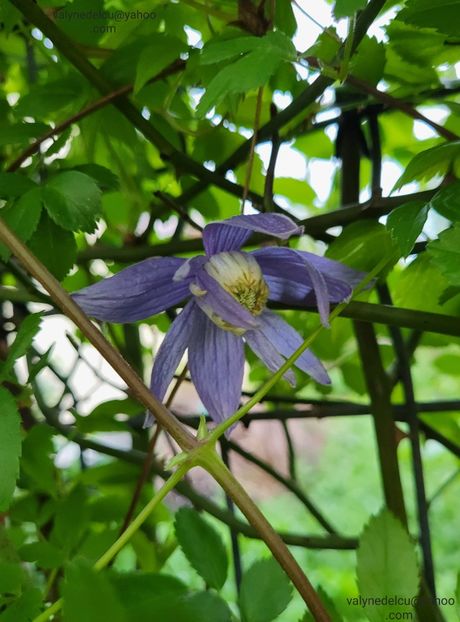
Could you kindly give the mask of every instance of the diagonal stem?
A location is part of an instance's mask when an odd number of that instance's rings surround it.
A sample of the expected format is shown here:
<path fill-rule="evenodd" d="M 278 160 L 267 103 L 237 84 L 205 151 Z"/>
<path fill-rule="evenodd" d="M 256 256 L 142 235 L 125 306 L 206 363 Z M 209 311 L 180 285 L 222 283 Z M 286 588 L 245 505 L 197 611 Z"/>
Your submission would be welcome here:
<path fill-rule="evenodd" d="M 224 442 L 223 437 L 221 443 L 223 447 L 227 447 L 244 458 L 246 460 L 254 464 L 267 473 L 274 479 L 284 486 L 288 490 L 292 492 L 324 529 L 331 534 L 337 535 L 337 531 L 321 513 L 315 505 L 306 495 L 294 480 L 286 478 L 270 465 L 251 453 L 244 450 L 241 446 L 234 442 L 226 439 Z"/>
<path fill-rule="evenodd" d="M 264 540 L 281 566 L 288 575 L 309 608 L 316 622 L 331 622 L 331 619 L 322 602 L 308 579 L 291 553 L 284 545 L 278 534 L 253 502 L 244 489 L 232 475 L 216 452 L 203 452 L 199 464 L 208 471 L 226 492 L 231 497 L 250 523 L 262 526 L 265 535 Z"/>

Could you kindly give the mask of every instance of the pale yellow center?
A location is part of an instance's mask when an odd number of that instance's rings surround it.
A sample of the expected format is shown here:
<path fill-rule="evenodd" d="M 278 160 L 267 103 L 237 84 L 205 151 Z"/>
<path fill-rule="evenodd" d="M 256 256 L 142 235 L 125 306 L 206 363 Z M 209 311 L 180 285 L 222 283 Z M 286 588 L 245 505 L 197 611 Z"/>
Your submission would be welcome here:
<path fill-rule="evenodd" d="M 206 271 L 212 277 L 231 295 L 254 316 L 259 315 L 264 310 L 268 297 L 269 289 L 263 277 L 260 267 L 254 258 L 250 255 L 235 251 L 229 251 L 220 253 L 212 256 L 205 266 Z"/>

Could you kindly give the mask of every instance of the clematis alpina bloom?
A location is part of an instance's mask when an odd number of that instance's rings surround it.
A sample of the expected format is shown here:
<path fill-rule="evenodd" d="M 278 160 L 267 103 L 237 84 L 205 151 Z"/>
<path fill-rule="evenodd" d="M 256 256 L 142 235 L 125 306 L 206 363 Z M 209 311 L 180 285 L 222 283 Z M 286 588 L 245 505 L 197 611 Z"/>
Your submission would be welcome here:
<path fill-rule="evenodd" d="M 162 400 L 184 353 L 188 349 L 188 364 L 192 380 L 200 397 L 210 416 L 219 422 L 234 413 L 239 404 L 244 370 L 244 342 L 269 369 L 275 372 L 303 341 L 302 337 L 278 315 L 267 309 L 267 301 L 316 305 L 323 323 L 327 326 L 330 303 L 339 303 L 351 295 L 353 285 L 361 280 L 363 275 L 335 261 L 309 253 L 284 247 L 266 247 L 250 252 L 240 250 L 254 231 L 284 240 L 302 233 L 302 229 L 286 216 L 274 214 L 238 215 L 227 220 L 207 225 L 203 232 L 203 242 L 206 254 L 188 259 L 173 257 L 154 257 L 133 265 L 110 277 L 73 294 L 74 300 L 91 316 L 99 320 L 122 323 L 144 319 L 176 305 L 184 307 L 172 324 L 155 358 L 151 378 L 151 389 L 157 398 Z M 328 375 L 320 361 L 308 349 L 296 361 L 295 365 L 319 383 L 326 384 L 330 382 Z M 289 370 L 284 377 L 294 386 L 296 376 Z"/>

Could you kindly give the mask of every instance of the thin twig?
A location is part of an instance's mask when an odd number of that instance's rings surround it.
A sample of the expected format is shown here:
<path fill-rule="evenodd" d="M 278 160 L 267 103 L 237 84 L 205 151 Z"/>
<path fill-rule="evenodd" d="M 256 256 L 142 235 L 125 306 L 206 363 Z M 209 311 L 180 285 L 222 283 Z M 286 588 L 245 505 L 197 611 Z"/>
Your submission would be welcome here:
<path fill-rule="evenodd" d="M 288 422 L 287 420 L 282 420 L 281 422 L 284 432 L 286 441 L 288 458 L 288 462 L 290 478 L 293 482 L 297 482 L 296 458 L 294 446 L 290 432 Z"/>
<path fill-rule="evenodd" d="M 263 86 L 258 89 L 257 95 L 254 125 L 253 133 L 251 141 L 244 185 L 242 199 L 241 210 L 241 214 L 244 214 L 245 203 L 248 197 L 249 189 L 252 173 L 256 142 L 257 144 L 257 136 L 260 123 L 260 117 L 263 95 Z"/>
<path fill-rule="evenodd" d="M 267 473 L 274 479 L 295 495 L 298 499 L 306 508 L 309 512 L 328 533 L 337 535 L 337 531 L 322 514 L 320 511 L 301 489 L 295 481 L 287 478 L 282 475 L 272 466 L 256 456 L 246 451 L 239 445 L 233 441 L 227 440 L 225 442 L 229 449 L 240 455 L 246 460 L 254 464 Z"/>
<path fill-rule="evenodd" d="M 156 443 L 163 429 L 160 423 L 158 422 L 149 443 L 144 463 L 131 498 L 129 506 L 120 529 L 120 534 L 126 530 L 132 519 L 135 511 L 143 488 L 151 471 L 154 459 Z M 187 366 L 185 366 L 181 374 L 177 379 L 165 404 L 165 408 L 169 409 L 187 373 Z"/>
<path fill-rule="evenodd" d="M 265 212 L 271 212 L 274 208 L 274 201 L 273 197 L 274 193 L 274 183 L 276 164 L 281 142 L 278 130 L 274 128 L 271 140 L 271 151 L 270 158 L 265 178 L 264 197 L 264 206 Z M 271 117 L 273 119 L 276 115 L 276 108 L 273 103 L 270 107 Z"/>
<path fill-rule="evenodd" d="M 420 112 L 412 105 L 404 101 L 378 89 L 357 77 L 349 74 L 346 78 L 347 82 L 364 92 L 369 94 L 390 107 L 400 110 L 409 116 L 422 122 L 429 126 L 441 136 L 450 141 L 456 141 L 460 138 L 457 134 L 433 121 Z"/>
<path fill-rule="evenodd" d="M 154 194 L 167 206 L 171 208 L 178 213 L 181 218 L 197 231 L 202 232 L 203 228 L 191 218 L 187 211 L 171 196 L 165 193 L 157 190 Z"/>

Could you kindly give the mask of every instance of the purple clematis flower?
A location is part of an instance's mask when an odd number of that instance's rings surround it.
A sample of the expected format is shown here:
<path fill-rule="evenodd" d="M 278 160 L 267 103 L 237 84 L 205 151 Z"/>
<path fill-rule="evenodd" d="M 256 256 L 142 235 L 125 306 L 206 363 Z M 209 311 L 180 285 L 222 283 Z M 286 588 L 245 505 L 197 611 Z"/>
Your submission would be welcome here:
<path fill-rule="evenodd" d="M 276 214 L 238 215 L 227 220 L 207 225 L 202 233 L 206 255 L 187 259 L 173 257 L 154 257 L 135 264 L 108 278 L 74 293 L 73 297 L 86 313 L 99 320 L 124 323 L 140 320 L 187 301 L 181 312 L 174 321 L 155 357 L 151 380 L 151 391 L 162 401 L 184 353 L 188 348 L 188 364 L 192 380 L 203 403 L 212 419 L 221 421 L 235 412 L 239 405 L 244 369 L 244 342 L 270 370 L 275 372 L 304 340 L 290 325 L 266 307 L 268 300 L 290 303 L 316 304 L 323 324 L 327 326 L 330 303 L 339 303 L 351 295 L 353 285 L 361 280 L 362 274 L 335 261 L 309 253 L 284 247 L 269 247 L 247 252 L 240 250 L 253 232 L 260 232 L 283 240 L 304 230 L 287 217 Z M 331 382 L 321 362 L 307 349 L 294 364 L 320 384 Z M 284 376 L 294 386 L 295 374 L 290 370 Z"/>

